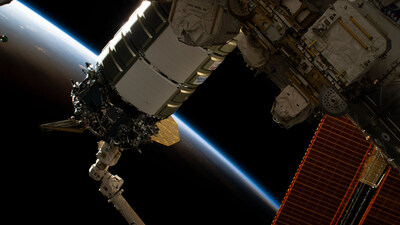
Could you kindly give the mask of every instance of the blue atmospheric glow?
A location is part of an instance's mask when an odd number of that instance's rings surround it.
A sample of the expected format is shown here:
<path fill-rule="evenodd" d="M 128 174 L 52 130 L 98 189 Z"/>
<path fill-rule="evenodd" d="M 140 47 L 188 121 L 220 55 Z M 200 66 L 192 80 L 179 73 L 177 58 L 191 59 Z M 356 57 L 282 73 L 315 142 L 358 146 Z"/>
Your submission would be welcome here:
<path fill-rule="evenodd" d="M 202 144 L 209 152 L 211 154 L 218 159 L 233 173 L 243 181 L 247 187 L 253 191 L 258 197 L 272 209 L 277 212 L 280 206 L 278 201 L 265 191 L 254 181 L 242 170 L 233 162 L 223 155 L 219 150 L 214 147 L 206 140 L 202 137 L 195 131 L 185 122 L 181 119 L 175 114 L 173 117 L 178 124 L 180 129 L 185 130 L 188 134 L 192 136 Z"/>
<path fill-rule="evenodd" d="M 71 41 L 76 45 L 82 45 L 82 49 L 88 50 L 90 53 L 97 56 L 99 54 L 98 53 L 85 45 L 74 36 L 65 30 L 61 30 L 57 24 L 53 22 L 49 22 L 51 21 L 41 14 L 40 14 L 36 12 L 37 10 L 29 4 L 29 2 L 21 0 L 15 0 L 9 4 L 18 5 L 17 7 L 24 8 L 25 12 L 26 12 L 32 15 L 29 16 L 33 16 L 42 19 L 44 23 L 45 22 L 49 24 L 51 26 L 51 30 L 55 30 L 60 33 L 62 37 L 66 37 L 70 39 L 65 41 Z"/>
<path fill-rule="evenodd" d="M 185 130 L 188 134 L 195 138 L 195 140 L 199 141 L 209 152 L 213 156 L 226 166 L 233 173 L 250 189 L 269 207 L 275 211 L 278 211 L 280 205 L 278 201 L 270 195 L 264 190 L 243 171 L 233 162 L 225 156 L 219 150 L 214 147 L 206 140 L 202 137 L 195 131 L 185 122 L 176 115 L 173 115 L 173 117 L 176 121 L 181 129 Z M 72 38 L 76 44 L 82 45 L 82 48 L 89 50 L 94 55 L 98 55 L 83 45 L 70 35 L 60 30 L 62 32 L 67 36 Z M 58 27 L 52 24 L 52 25 L 58 29 Z M 44 19 L 48 22 L 49 21 L 42 17 Z M 24 7 L 29 8 L 25 6 L 25 4 Z"/>

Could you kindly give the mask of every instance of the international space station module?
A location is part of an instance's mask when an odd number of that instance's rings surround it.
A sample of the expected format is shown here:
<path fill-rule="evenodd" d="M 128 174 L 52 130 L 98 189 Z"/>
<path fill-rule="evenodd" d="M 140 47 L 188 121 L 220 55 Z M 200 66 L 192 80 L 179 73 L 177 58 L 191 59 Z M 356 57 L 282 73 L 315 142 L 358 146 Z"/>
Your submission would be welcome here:
<path fill-rule="evenodd" d="M 231 13 L 242 22 L 245 37 L 238 42 L 238 47 L 247 63 L 262 76 L 273 81 L 281 90 L 275 101 L 271 111 L 274 120 L 283 127 L 287 128 L 319 115 L 324 114 L 339 116 L 347 114 L 386 155 L 393 166 L 398 167 L 400 162 L 400 58 L 399 1 L 359 0 L 317 1 L 283 0 L 250 0 L 248 1 L 228 1 Z"/>
<path fill-rule="evenodd" d="M 225 58 L 236 47 L 237 37 L 240 26 L 239 22 L 235 23 L 232 31 L 224 29 L 225 35 L 220 45 L 214 45 L 207 48 L 190 46 L 178 41 L 168 21 L 169 9 L 168 4 L 160 4 L 156 2 L 143 1 L 139 8 L 132 14 L 128 21 L 116 34 L 99 55 L 96 65 L 87 65 L 87 77 L 83 82 L 73 82 L 72 98 L 75 111 L 74 118 L 64 122 L 61 127 L 70 123 L 70 128 L 74 126 L 78 130 L 82 128 L 88 129 L 102 140 L 124 148 L 136 148 L 139 144 L 149 142 L 152 136 L 157 136 L 158 131 L 157 122 L 168 117 L 175 112 L 184 101 L 195 91 L 197 86 L 203 83 Z M 223 27 L 214 27 L 216 31 Z M 46 124 L 45 128 L 54 125 Z M 224 13 L 228 16 L 233 18 L 230 14 Z"/>
<path fill-rule="evenodd" d="M 399 1 L 387 0 L 331 0 L 327 1 L 297 0 L 162 0 L 156 1 L 143 1 L 98 56 L 96 65 L 87 65 L 86 78 L 80 82 L 73 82 L 72 99 L 75 110 L 74 115 L 69 120 L 42 125 L 43 129 L 60 130 L 80 132 L 87 128 L 100 139 L 98 159 L 91 169 L 91 177 L 102 182 L 103 192 L 112 202 L 119 195 L 122 179 L 107 172 L 108 167 L 114 165 L 119 158 L 122 149 L 139 148 L 140 144 L 156 141 L 169 146 L 179 141 L 179 135 L 176 124 L 170 117 L 184 102 L 211 74 L 237 46 L 247 65 L 257 72 L 256 76 L 270 80 L 281 90 L 274 103 L 271 112 L 274 120 L 285 129 L 310 119 L 321 118 L 324 113 L 333 116 L 347 115 L 382 152 L 393 167 L 400 168 L 400 27 Z M 127 202 L 117 206 L 128 221 L 138 221 L 138 217 L 128 218 L 132 211 L 123 212 Z"/>
<path fill-rule="evenodd" d="M 109 43 L 104 48 L 98 57 L 96 65 L 87 64 L 86 77 L 82 82 L 72 82 L 72 101 L 75 109 L 74 116 L 67 120 L 41 125 L 42 129 L 78 132 L 89 130 L 100 139 L 96 163 L 90 168 L 89 173 L 92 178 L 101 182 L 100 192 L 108 198 L 121 213 L 130 224 L 144 224 L 122 196 L 122 188 L 123 181 L 119 176 L 110 174 L 108 168 L 116 164 L 123 149 L 138 149 L 140 145 L 153 141 L 169 146 L 179 141 L 179 131 L 175 122 L 171 116 L 179 107 L 210 75 L 223 61 L 227 54 L 235 49 L 240 27 L 240 23 L 227 11 L 221 11 L 221 15 L 210 21 L 213 29 L 218 35 L 213 37 L 216 44 L 205 47 L 187 45 L 178 40 L 168 20 L 171 4 L 147 1 L 143 1 Z M 223 26 L 222 20 L 226 22 L 235 21 L 228 26 Z"/>
<path fill-rule="evenodd" d="M 400 94 L 399 90 L 400 40 L 398 2 L 394 1 L 365 0 L 311 1 L 290 0 L 204 1 L 190 0 L 185 1 L 144 1 L 99 55 L 97 64 L 88 67 L 86 81 L 75 83 L 72 93 L 76 121 L 104 140 L 125 148 L 137 147 L 141 142 L 145 143 L 158 133 L 157 122 L 167 118 L 185 101 L 237 45 L 246 63 L 261 77 L 271 80 L 281 90 L 271 110 L 274 120 L 285 129 L 312 118 L 320 118 L 322 114 L 337 116 L 347 114 L 384 153 L 396 168 L 400 161 Z"/>

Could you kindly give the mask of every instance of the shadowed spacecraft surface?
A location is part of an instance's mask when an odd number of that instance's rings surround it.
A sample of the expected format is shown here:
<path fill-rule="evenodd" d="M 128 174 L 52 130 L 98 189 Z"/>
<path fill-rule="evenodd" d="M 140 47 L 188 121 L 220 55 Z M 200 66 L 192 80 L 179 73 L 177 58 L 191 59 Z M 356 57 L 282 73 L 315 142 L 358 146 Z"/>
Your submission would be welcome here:
<path fill-rule="evenodd" d="M 8 66 L 1 69 L 2 78 L 9 87 L 16 87 L 25 91 L 18 94 L 22 97 L 24 92 L 32 94 L 38 99 L 43 99 L 43 104 L 57 108 L 66 109 L 70 103 L 66 100 L 71 85 L 69 80 L 84 80 L 84 74 L 81 70 L 86 68 L 85 62 L 95 63 L 96 55 L 65 33 L 19 2 L 15 0 L 12 4 L 0 8 L 1 26 L 8 34 L 11 39 L 1 50 L 7 56 L 4 60 Z M 277 200 L 266 192 L 241 169 L 199 135 L 181 119 L 175 116 L 176 123 L 172 117 L 156 123 L 158 130 L 157 135 L 151 136 L 152 141 L 170 145 L 174 144 L 181 139 L 186 144 L 178 144 L 184 151 L 176 150 L 187 157 L 191 157 L 200 162 L 204 160 L 204 164 L 199 164 L 200 168 L 206 168 L 216 171 L 218 175 L 230 188 L 237 189 L 235 192 L 241 193 L 245 192 L 267 211 L 271 215 L 278 210 Z M 75 120 L 72 119 L 53 124 L 51 129 L 82 133 L 82 126 Z M 38 110 L 43 114 L 52 113 L 54 109 L 46 112 L 47 108 Z M 191 224 L 202 223 L 207 217 L 203 219 L 195 219 Z M 193 219 L 189 216 L 181 216 L 183 221 Z M 215 62 L 211 61 L 206 68 L 210 68 Z M 88 106 L 96 107 L 95 103 L 88 103 Z M 100 143 L 99 148 L 104 149 L 104 143 Z M 177 122 L 181 130 L 179 135 L 177 128 Z M 61 49 L 55 46 L 64 46 L 66 50 Z M 134 217 L 134 221 L 140 221 L 139 217 Z M 18 109 L 22 106 L 14 106 L 13 109 Z M 106 116 L 110 116 L 112 112 L 107 112 Z M 47 124 L 41 127 L 46 130 Z M 40 212 L 39 218 L 44 215 Z M 175 220 L 178 224 L 183 222 Z M 153 219 L 148 219 L 150 224 Z M 206 62 L 212 58 L 206 58 Z M 235 221 L 241 221 L 238 217 Z M 36 115 L 33 111 L 32 117 Z M 34 119 L 29 116 L 30 121 Z M 29 36 L 28 40 L 23 39 Z M 96 96 L 95 92 L 91 97 Z M 64 61 L 61 66 L 60 61 Z M 47 82 L 39 82 L 45 80 Z"/>
<path fill-rule="evenodd" d="M 249 176 L 197 134 L 178 117 L 172 115 L 211 75 L 237 46 L 247 65 L 256 72 L 255 79 L 270 81 L 280 91 L 272 106 L 271 113 L 274 121 L 282 127 L 288 129 L 309 120 L 324 119 L 283 202 L 273 222 L 286 224 L 307 198 L 315 198 L 329 205 L 328 209 L 310 204 L 310 212 L 301 210 L 304 214 L 295 213 L 300 219 L 295 221 L 306 224 L 329 224 L 367 223 L 377 217 L 374 213 L 379 209 L 391 207 L 378 205 L 389 184 L 397 189 L 396 176 L 391 170 L 398 172 L 400 160 L 400 133 L 399 38 L 398 1 L 358 0 L 350 1 L 342 0 L 325 2 L 296 0 L 278 1 L 267 0 L 229 1 L 179 1 L 142 1 L 126 22 L 117 32 L 97 57 L 54 27 L 42 27 L 45 21 L 16 1 L 1 7 L 4 26 L 9 27 L 10 31 L 2 40 L 6 46 L 21 39 L 21 35 L 12 36 L 13 32 L 33 32 L 35 41 L 46 45 L 37 33 L 38 28 L 54 36 L 55 47 L 67 43 L 68 60 L 85 73 L 85 77 L 71 74 L 64 77 L 73 77 L 71 94 L 74 112 L 70 119 L 41 125 L 42 130 L 58 130 L 81 133 L 88 130 L 99 139 L 97 159 L 90 169 L 90 177 L 101 183 L 100 191 L 121 213 L 130 224 L 144 224 L 122 196 L 123 179 L 108 172 L 109 167 L 116 165 L 123 151 L 136 148 L 140 153 L 144 145 L 155 142 L 168 146 L 178 143 L 181 136 L 187 135 L 201 147 L 194 155 L 199 159 L 205 159 L 223 176 L 229 177 L 258 198 L 266 206 L 274 211 L 279 209 L 277 202 L 257 185 Z M 307 185 L 301 178 L 305 173 L 311 174 L 306 180 L 317 179 L 318 175 L 307 170 L 316 147 L 315 142 L 321 139 L 330 143 L 321 149 L 322 155 L 310 164 L 320 169 L 331 167 L 328 171 L 339 173 L 342 168 L 347 177 L 342 178 L 341 187 L 334 190 L 337 201 L 321 200 L 331 191 L 329 185 L 324 188 L 316 182 Z M 41 45 L 34 44 L 22 50 L 20 45 L 13 48 L 23 51 L 39 52 L 51 60 L 56 53 L 60 56 L 65 53 L 53 48 L 46 49 Z M 355 158 L 350 162 L 335 162 L 343 156 L 332 156 L 337 150 L 329 148 L 330 144 L 343 147 L 347 158 Z M 14 25 L 25 22 L 14 14 L 19 10 L 26 10 L 32 17 L 29 25 Z M 310 188 L 321 194 L 298 195 Z M 334 138 L 325 137 L 322 128 L 329 130 Z M 334 183 L 338 176 L 334 175 L 325 182 Z M 28 57 L 13 50 L 14 57 Z M 43 65 L 46 60 L 38 57 L 35 62 Z M 341 134 L 341 123 L 347 124 L 343 129 L 348 131 Z M 180 136 L 178 126 L 186 133 Z M 363 152 L 357 157 L 359 146 Z M 395 217 L 383 221 L 399 220 Z M 81 58 L 80 63 L 76 56 L 77 52 Z M 299 186 L 308 188 L 297 191 Z M 311 217 L 312 212 L 320 216 Z M 354 134 L 358 140 L 353 140 Z"/>

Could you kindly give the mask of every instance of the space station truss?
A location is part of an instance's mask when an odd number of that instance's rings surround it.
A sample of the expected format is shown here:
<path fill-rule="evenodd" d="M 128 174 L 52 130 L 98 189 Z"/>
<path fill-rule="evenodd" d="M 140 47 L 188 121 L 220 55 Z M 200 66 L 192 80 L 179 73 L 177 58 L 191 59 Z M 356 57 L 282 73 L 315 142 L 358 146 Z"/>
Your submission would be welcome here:
<path fill-rule="evenodd" d="M 341 224 L 400 224 L 400 175 L 399 171 L 390 167 L 380 149 L 374 146 L 346 115 L 338 118 L 326 116 L 321 122 L 312 140 L 276 215 L 272 223 L 273 225 L 288 224 L 328 224 L 332 225 Z"/>

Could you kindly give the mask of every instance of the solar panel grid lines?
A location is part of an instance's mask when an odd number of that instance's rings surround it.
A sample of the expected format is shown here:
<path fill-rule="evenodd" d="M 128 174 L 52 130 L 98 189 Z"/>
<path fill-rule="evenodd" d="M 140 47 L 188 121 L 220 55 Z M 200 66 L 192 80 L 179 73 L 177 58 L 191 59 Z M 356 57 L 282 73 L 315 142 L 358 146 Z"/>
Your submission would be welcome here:
<path fill-rule="evenodd" d="M 305 155 L 302 160 L 299 167 L 296 172 L 294 177 L 290 185 L 286 194 L 283 199 L 280 207 L 272 223 L 272 225 L 274 225 L 276 224 L 280 214 L 285 205 L 295 183 L 302 169 L 303 165 L 307 158 L 311 148 L 314 143 L 317 136 L 323 123 L 324 123 L 326 117 L 324 117 L 321 121 L 319 125 L 316 130 L 316 131 L 306 152 Z M 291 224 L 291 221 L 288 221 L 288 223 L 284 222 L 287 220 L 285 218 L 281 218 L 279 222 L 281 224 Z"/>
<path fill-rule="evenodd" d="M 374 195 L 368 206 L 361 219 L 359 224 L 363 224 L 371 209 L 383 185 L 380 185 L 378 189 Z M 384 179 L 383 177 L 382 183 L 385 183 L 386 180 L 389 173 L 390 173 L 391 169 L 390 167 L 384 176 Z"/>
<path fill-rule="evenodd" d="M 336 212 L 331 222 L 331 225 L 333 224 L 337 225 L 340 220 L 353 194 L 361 179 L 366 168 L 366 166 L 371 158 L 372 153 L 377 149 L 374 146 L 372 142 L 371 142 L 369 147 L 355 175 L 354 176 L 352 181 L 339 207 L 338 207 Z"/>
<path fill-rule="evenodd" d="M 400 224 L 400 173 L 396 170 L 389 167 L 374 197 L 363 216 L 362 221 L 361 219 L 360 224 L 367 225 L 396 224 Z"/>
<path fill-rule="evenodd" d="M 371 142 L 367 141 L 362 133 L 347 117 L 335 118 L 326 115 L 321 122 L 312 140 L 300 166 L 293 180 L 277 214 L 271 224 L 336 224 L 347 204 L 351 196 L 361 177 L 364 163 L 372 148 Z"/>

